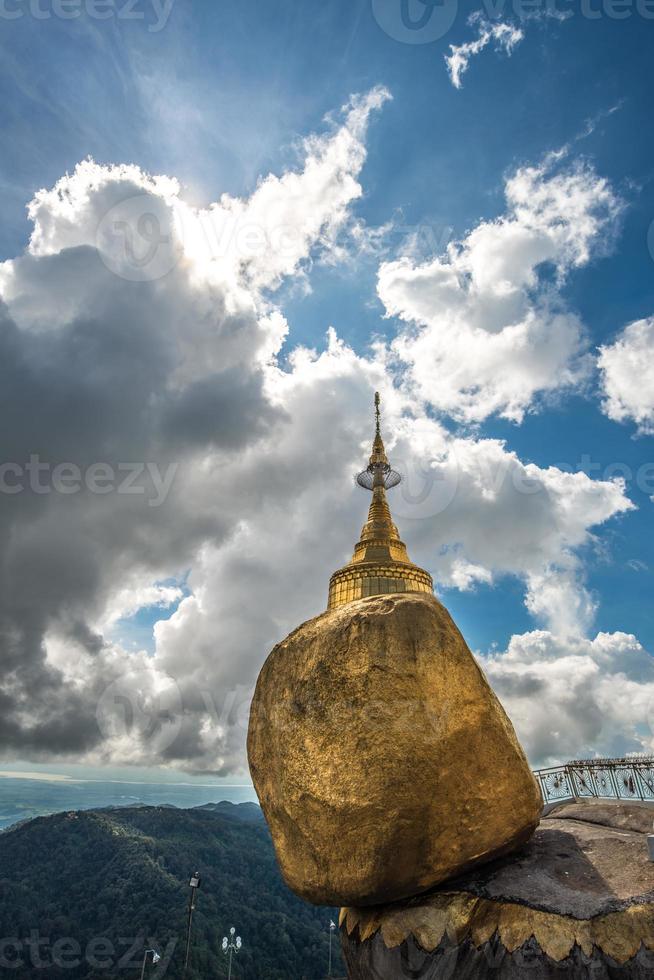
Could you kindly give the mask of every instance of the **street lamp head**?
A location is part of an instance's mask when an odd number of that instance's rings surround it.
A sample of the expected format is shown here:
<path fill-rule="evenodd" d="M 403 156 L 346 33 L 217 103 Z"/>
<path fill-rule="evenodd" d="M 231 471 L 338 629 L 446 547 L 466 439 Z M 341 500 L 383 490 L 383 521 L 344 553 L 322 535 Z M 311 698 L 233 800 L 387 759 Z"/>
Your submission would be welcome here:
<path fill-rule="evenodd" d="M 192 876 L 190 880 L 190 887 L 195 889 L 200 887 L 201 880 L 201 876 L 199 872 L 195 872 Z"/>
<path fill-rule="evenodd" d="M 241 949 L 242 943 L 241 937 L 237 935 L 236 940 L 236 946 L 237 950 Z"/>
<path fill-rule="evenodd" d="M 234 936 L 236 929 L 235 931 L 235 927 L 231 927 L 230 930 L 230 935 L 233 936 Z"/>
<path fill-rule="evenodd" d="M 228 946 L 228 941 L 227 937 L 224 937 L 222 941 L 222 948 L 226 953 Z"/>

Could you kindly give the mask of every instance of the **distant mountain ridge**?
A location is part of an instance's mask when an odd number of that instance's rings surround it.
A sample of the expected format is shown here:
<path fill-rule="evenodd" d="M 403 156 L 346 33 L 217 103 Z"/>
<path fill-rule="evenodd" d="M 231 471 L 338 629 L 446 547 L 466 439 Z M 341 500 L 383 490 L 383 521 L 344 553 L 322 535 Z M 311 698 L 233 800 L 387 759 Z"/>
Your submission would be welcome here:
<path fill-rule="evenodd" d="M 214 786 L 189 782 L 164 782 L 140 781 L 136 778 L 127 781 L 81 778 L 77 781 L 71 777 L 51 780 L 30 778 L 30 773 L 23 774 L 23 778 L 15 777 L 8 771 L 0 779 L 0 830 L 22 820 L 59 813 L 64 811 L 119 807 L 172 805 L 182 809 L 190 808 L 219 800 L 228 800 L 237 803 L 248 801 L 257 803 L 253 788 L 245 784 L 223 787 L 217 782 Z"/>
<path fill-rule="evenodd" d="M 224 800 L 222 801 L 203 804 L 187 808 L 182 808 L 170 803 L 162 803 L 153 805 L 140 802 L 129 804 L 113 804 L 101 807 L 93 807 L 85 811 L 74 810 L 61 812 L 66 813 L 93 812 L 105 812 L 120 811 L 130 809 L 149 809 L 198 810 L 215 813 L 225 817 L 250 822 L 265 822 L 263 812 L 258 804 L 249 801 L 238 803 Z M 29 817 L 0 829 L 0 834 L 10 832 L 39 817 Z"/>
<path fill-rule="evenodd" d="M 229 818 L 247 821 L 248 822 L 264 822 L 263 812 L 258 804 L 251 802 L 234 803 L 230 801 L 219 801 L 221 802 L 204 804 L 191 808 L 193 809 L 217 813 Z"/>
<path fill-rule="evenodd" d="M 317 909 L 301 901 L 286 888 L 279 873 L 267 827 L 257 804 L 219 802 L 183 810 L 170 805 L 122 807 L 67 812 L 28 821 L 0 833 L 0 934 L 15 941 L 6 956 L 19 962 L 10 975 L 20 980 L 37 976 L 87 978 L 138 976 L 145 947 L 155 947 L 163 957 L 158 967 L 148 966 L 146 977 L 181 977 L 187 914 L 190 874 L 199 869 L 203 878 L 194 919 L 190 979 L 227 976 L 227 963 L 220 944 L 232 924 L 243 938 L 243 947 L 234 960 L 233 980 L 321 980 L 327 974 L 329 923 L 338 914 L 336 909 Z M 338 939 L 334 937 L 334 973 L 341 972 Z"/>

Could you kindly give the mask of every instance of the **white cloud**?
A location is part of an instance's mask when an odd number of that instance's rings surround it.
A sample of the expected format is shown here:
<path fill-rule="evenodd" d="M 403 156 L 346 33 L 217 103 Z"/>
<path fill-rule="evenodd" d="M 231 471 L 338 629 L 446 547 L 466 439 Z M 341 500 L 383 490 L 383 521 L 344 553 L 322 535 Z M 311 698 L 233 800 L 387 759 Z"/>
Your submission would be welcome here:
<path fill-rule="evenodd" d="M 130 618 L 143 609 L 158 607 L 162 609 L 168 608 L 182 599 L 184 594 L 182 589 L 176 586 L 153 584 L 136 584 L 120 589 L 112 593 L 100 623 L 96 624 L 97 628 L 101 630 L 107 630 L 121 619 Z"/>
<path fill-rule="evenodd" d="M 381 86 L 354 98 L 343 108 L 340 125 L 331 120 L 329 133 L 306 138 L 300 145 L 301 169 L 262 178 L 249 199 L 235 198 L 226 194 L 203 210 L 185 203 L 178 180 L 165 176 L 152 176 L 131 165 L 105 166 L 86 159 L 49 189 L 38 190 L 27 211 L 34 224 L 28 251 L 34 257 L 54 256 L 69 248 L 97 248 L 104 264 L 128 280 L 152 281 L 170 272 L 179 263 L 192 280 L 229 291 L 232 304 L 248 308 L 263 289 L 275 289 L 285 277 L 295 274 L 310 256 L 338 247 L 338 237 L 351 219 L 349 208 L 363 193 L 357 178 L 366 159 L 365 137 L 371 114 L 382 107 L 391 95 Z M 15 301 L 14 262 L 7 262 L 0 271 L 3 295 Z M 360 236 L 365 232 L 360 222 L 352 222 L 353 231 Z M 64 304 L 64 316 L 73 311 Z"/>
<path fill-rule="evenodd" d="M 320 354 L 296 350 L 290 373 L 270 368 L 269 391 L 284 412 L 264 452 L 260 446 L 246 453 L 220 476 L 221 500 L 239 522 L 232 537 L 221 546 L 204 548 L 188 580 L 194 596 L 183 601 L 175 615 L 157 626 L 157 663 L 179 681 L 185 704 L 208 698 L 219 718 L 235 696 L 234 716 L 220 745 L 231 765 L 242 756 L 249 695 L 260 664 L 273 643 L 300 622 L 325 608 L 328 573 L 348 560 L 369 503 L 350 479 L 369 451 L 371 392 L 381 388 L 391 457 L 409 479 L 392 494 L 391 507 L 413 559 L 431 570 L 440 585 L 466 588 L 511 574 L 524 581 L 527 598 L 541 585 L 537 577 L 565 578 L 565 588 L 552 595 L 552 606 L 547 608 L 544 596 L 536 613 L 556 629 L 562 624 L 578 635 L 579 624 L 563 617 L 562 598 L 567 609 L 584 604 L 586 595 L 577 551 L 591 540 L 591 528 L 630 508 L 620 483 L 592 481 L 586 476 L 526 465 L 496 440 L 454 439 L 437 423 L 420 413 L 417 418 L 401 417 L 409 403 L 391 385 L 379 362 L 358 356 L 332 333 L 328 349 Z M 202 765 L 204 749 L 198 749 L 197 766 Z"/>
<path fill-rule="evenodd" d="M 7 752 L 42 760 L 51 754 L 89 761 L 160 764 L 225 773 L 242 769 L 249 696 L 259 668 L 272 645 L 298 623 L 325 608 L 328 573 L 348 559 L 369 502 L 351 480 L 370 450 L 372 391 L 382 390 L 388 449 L 407 478 L 391 502 L 411 554 L 443 585 L 466 589 L 511 575 L 523 582 L 528 608 L 552 629 L 578 636 L 593 605 L 586 592 L 580 550 L 591 544 L 597 528 L 630 508 L 622 484 L 524 463 L 500 441 L 452 435 L 428 412 L 435 393 L 420 384 L 408 332 L 393 346 L 358 355 L 330 331 L 326 351 L 293 348 L 283 368 L 274 360 L 289 327 L 270 293 L 284 277 L 299 278 L 316 255 L 339 247 L 339 235 L 354 227 L 348 209 L 360 196 L 366 120 L 387 96 L 376 90 L 346 107 L 341 125 L 305 142 L 305 163 L 298 173 L 264 179 L 247 202 L 226 198 L 201 213 L 264 229 L 264 250 L 246 257 L 228 248 L 216 258 L 204 237 L 190 238 L 183 233 L 189 209 L 175 180 L 88 162 L 36 199 L 31 210 L 35 226 L 29 250 L 0 269 L 3 306 L 0 317 L 0 411 L 14 423 L 5 429 L 4 459 L 23 461 L 33 452 L 58 462 L 119 464 L 139 460 L 178 466 L 170 493 L 158 508 L 136 493 L 20 494 L 3 497 L 0 531 L 2 542 L 0 737 Z M 479 227 L 431 271 L 448 301 L 460 327 L 502 337 L 509 307 L 529 322 L 545 304 L 536 265 L 549 259 L 558 278 L 587 260 L 615 199 L 590 171 L 579 170 L 557 178 L 536 169 L 521 171 L 509 182 L 509 215 Z M 147 605 L 180 602 L 171 617 L 156 624 L 154 655 L 128 651 L 112 640 L 111 624 Z M 495 395 L 482 369 L 486 406 L 527 405 L 540 385 Z M 425 302 L 426 329 L 441 329 L 448 317 L 404 283 L 406 310 Z M 265 244 L 280 215 L 298 231 L 284 256 Z M 152 256 L 158 279 L 114 233 L 123 229 L 141 249 L 153 238 L 162 254 Z M 453 403 L 465 418 L 471 404 L 450 379 Z M 390 304 L 400 301 L 392 286 L 396 271 L 383 269 Z M 188 569 L 188 595 L 158 582 L 180 580 Z M 144 205 L 135 212 L 124 206 L 134 196 Z"/>
<path fill-rule="evenodd" d="M 580 635 L 591 623 L 595 604 L 585 589 L 580 550 L 594 543 L 591 529 L 632 508 L 622 481 L 594 481 L 583 473 L 567 473 L 555 467 L 544 468 L 524 463 L 499 440 L 446 437 L 437 424 L 423 418 L 415 423 L 397 422 L 402 435 L 394 451 L 395 463 L 409 477 L 397 491 L 392 505 L 395 514 L 404 520 L 403 530 L 413 548 L 429 566 L 439 584 L 467 590 L 478 583 L 492 583 L 507 575 L 518 576 L 525 584 L 525 603 L 532 614 L 560 634 Z"/>
<path fill-rule="evenodd" d="M 189 230 L 184 247 L 195 263 L 204 266 L 208 276 L 216 276 L 216 265 L 227 265 L 231 276 L 237 268 L 240 276 L 252 289 L 273 288 L 279 285 L 283 277 L 293 275 L 312 250 L 319 249 L 327 252 L 337 247 L 338 236 L 350 218 L 349 207 L 363 192 L 356 178 L 365 161 L 366 153 L 364 140 L 371 112 L 380 109 L 391 96 L 385 88 L 377 87 L 362 97 L 355 97 L 346 108 L 344 121 L 330 138 L 312 137 L 303 142 L 303 170 L 299 173 L 288 172 L 281 177 L 269 175 L 259 182 L 252 196 L 245 201 L 224 195 L 218 203 L 183 221 Z M 196 222 L 203 231 L 198 233 Z"/>
<path fill-rule="evenodd" d="M 389 96 L 378 88 L 346 105 L 340 122 L 330 122 L 326 133 L 303 141 L 304 160 L 298 171 L 263 179 L 247 202 L 226 197 L 202 213 L 188 207 L 174 178 L 149 176 L 133 166 L 102 166 L 87 160 L 50 189 L 38 192 L 28 210 L 35 225 L 27 253 L 0 266 L 1 411 L 14 422 L 4 435 L 3 458 L 24 467 L 34 453 L 51 466 L 70 462 L 84 469 L 98 462 L 118 472 L 126 464 L 156 462 L 163 471 L 176 467 L 174 482 L 162 506 L 153 508 L 142 484 L 104 494 L 90 492 L 2 495 L 2 560 L 12 580 L 0 599 L 3 670 L 0 728 L 4 747 L 22 754 L 122 755 L 126 738 L 99 732 L 95 711 L 105 689 L 136 671 L 138 701 L 155 712 L 158 691 L 189 690 L 193 659 L 183 648 L 172 681 L 162 666 L 167 657 L 125 653 L 103 631 L 144 604 L 176 602 L 178 593 L 152 584 L 183 575 L 190 566 L 202 570 L 205 548 L 225 546 L 251 516 L 246 501 L 272 492 L 258 482 L 255 467 L 276 448 L 264 440 L 284 409 L 267 394 L 267 366 L 286 336 L 287 322 L 263 290 L 274 289 L 285 275 L 302 275 L 303 265 L 333 246 L 350 220 L 348 207 L 362 194 L 357 178 L 364 160 L 367 119 Z M 226 728 L 204 699 L 215 687 L 205 684 L 189 695 L 189 708 L 174 747 L 182 764 L 220 769 L 236 763 L 219 752 Z M 252 677 L 259 646 L 226 664 L 228 643 L 215 632 L 221 653 L 206 676 L 231 688 Z M 163 741 L 150 737 L 134 734 L 129 760 L 165 761 Z M 264 249 L 244 250 L 226 220 L 232 215 L 238 228 L 259 230 Z M 214 249 L 215 237 L 187 234 L 203 227 L 203 214 L 227 229 L 225 249 Z M 246 459 L 252 466 L 250 492 L 227 478 Z M 181 602 L 176 624 L 201 600 L 202 583 L 195 574 L 195 595 Z M 170 731 L 170 703 L 160 708 L 164 743 Z M 281 226 L 288 231 L 288 249 L 281 249 L 272 233 Z M 223 624 L 233 645 L 237 635 L 234 620 Z"/>
<path fill-rule="evenodd" d="M 654 435 L 654 318 L 650 317 L 632 323 L 626 326 L 613 344 L 600 347 L 598 363 L 601 374 L 601 388 L 604 398 L 602 405 L 603 412 L 611 419 L 617 422 L 635 421 L 640 435 Z"/>
<path fill-rule="evenodd" d="M 633 635 L 622 633 L 600 633 L 594 638 L 562 639 L 547 631 L 535 631 L 512 637 L 507 651 L 479 657 L 480 661 L 508 712 L 533 766 L 546 766 L 577 758 L 600 756 L 618 757 L 628 753 L 654 751 L 654 660 Z"/>
<path fill-rule="evenodd" d="M 571 271 L 585 265 L 608 246 L 622 205 L 606 180 L 598 176 L 589 165 L 580 163 L 562 168 L 554 156 L 538 167 L 522 167 L 505 181 L 506 211 L 499 218 L 481 222 L 460 241 L 450 244 L 445 253 L 418 264 L 406 256 L 379 266 L 378 293 L 388 315 L 398 317 L 407 324 L 392 345 L 392 354 L 409 369 L 409 379 L 417 396 L 443 411 L 467 422 L 478 422 L 495 413 L 518 422 L 539 396 L 583 384 L 591 367 L 584 327 L 578 315 L 567 306 L 561 288 Z"/>
<path fill-rule="evenodd" d="M 454 87 L 458 89 L 462 87 L 462 75 L 467 71 L 471 58 L 477 55 L 492 42 L 496 51 L 503 51 L 510 56 L 514 48 L 524 37 L 524 32 L 519 28 L 511 24 L 500 21 L 491 23 L 479 13 L 470 16 L 468 23 L 477 27 L 477 36 L 474 40 L 458 45 L 450 45 L 450 54 L 445 56 L 448 74 Z"/>

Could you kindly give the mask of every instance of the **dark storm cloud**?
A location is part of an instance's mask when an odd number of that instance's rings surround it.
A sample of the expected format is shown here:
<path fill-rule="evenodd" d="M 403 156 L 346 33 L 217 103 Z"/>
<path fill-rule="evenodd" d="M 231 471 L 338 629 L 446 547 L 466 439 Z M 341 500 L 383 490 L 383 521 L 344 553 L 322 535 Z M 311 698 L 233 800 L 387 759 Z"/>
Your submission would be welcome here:
<path fill-rule="evenodd" d="M 502 697 L 534 697 L 541 693 L 545 688 L 545 684 L 542 679 L 533 675 L 525 674 L 523 675 L 504 675 L 497 678 L 494 682 L 494 687 L 497 693 Z"/>
<path fill-rule="evenodd" d="M 52 277 L 52 265 L 63 275 L 66 260 L 72 264 L 66 275 L 94 275 L 104 287 L 95 291 L 95 311 L 43 329 L 20 329 L 3 304 L 0 315 L 0 464 L 12 464 L 4 473 L 5 485 L 13 490 L 22 478 L 21 492 L 0 492 L 0 639 L 1 685 L 5 691 L 0 748 L 56 754 L 90 750 L 101 738 L 96 718 L 97 688 L 73 691 L 46 660 L 44 637 L 53 628 L 73 650 L 79 647 L 97 657 L 106 645 L 88 621 L 127 568 L 178 569 L 189 563 L 197 545 L 209 534 L 217 541 L 231 530 L 216 507 L 194 511 L 183 487 L 196 452 L 244 447 L 264 433 L 275 413 L 265 401 L 259 367 L 241 364 L 189 382 L 173 377 L 183 360 L 176 323 L 160 314 L 167 301 L 158 283 L 118 283 L 90 248 L 76 248 L 51 258 L 32 260 L 34 275 Z M 168 498 L 155 508 L 145 496 L 127 492 L 91 493 L 83 480 L 77 493 L 61 494 L 52 485 L 52 471 L 60 464 L 74 464 L 83 476 L 93 464 L 132 467 L 155 464 L 162 473 L 175 466 L 179 486 L 173 481 Z M 34 486 L 27 466 L 36 455 L 44 468 Z M 247 338 L 242 319 L 239 325 L 247 355 Z"/>
<path fill-rule="evenodd" d="M 291 470 L 305 465 L 300 455 L 266 482 L 262 475 L 289 420 L 264 385 L 288 327 L 269 296 L 287 277 L 298 276 L 315 249 L 327 253 L 350 218 L 349 205 L 363 193 L 357 178 L 367 156 L 364 143 L 369 116 L 390 97 L 380 87 L 347 103 L 340 123 L 329 121 L 326 133 L 306 140 L 304 169 L 262 178 L 248 200 L 224 196 L 201 212 L 185 204 L 176 179 L 149 175 L 130 165 L 102 166 L 87 158 L 52 188 L 38 191 L 27 209 L 34 230 L 24 255 L 0 265 L 0 293 L 8 305 L 0 308 L 0 708 L 0 751 L 143 763 L 173 760 L 190 768 L 221 770 L 241 764 L 244 735 L 217 690 L 243 685 L 241 708 L 263 643 L 280 628 L 273 614 L 246 608 L 245 597 L 211 585 L 211 555 L 247 531 L 248 520 L 262 512 L 278 486 L 298 483 Z M 144 607 L 178 601 L 160 582 L 196 576 L 153 658 L 112 641 L 111 626 Z M 194 614 L 204 616 L 204 625 L 196 644 L 183 635 Z M 220 638 L 209 620 L 225 604 Z"/>
<path fill-rule="evenodd" d="M 188 386 L 167 403 L 162 414 L 162 436 L 165 442 L 183 447 L 196 446 L 236 449 L 245 445 L 256 435 L 262 436 L 267 432 L 274 417 L 280 414 L 270 406 L 268 416 L 262 410 L 265 403 L 262 387 L 262 374 L 249 371 L 243 367 L 237 367 L 212 375 Z"/>

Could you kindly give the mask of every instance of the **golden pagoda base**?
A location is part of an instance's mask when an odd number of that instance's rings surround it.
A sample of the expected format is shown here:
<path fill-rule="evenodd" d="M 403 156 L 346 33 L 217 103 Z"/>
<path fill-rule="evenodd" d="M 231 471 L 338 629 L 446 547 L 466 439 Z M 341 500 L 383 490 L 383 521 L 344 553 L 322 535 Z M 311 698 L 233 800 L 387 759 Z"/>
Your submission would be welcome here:
<path fill-rule="evenodd" d="M 433 593 L 433 580 L 427 572 L 410 562 L 392 562 L 368 562 L 352 563 L 333 573 L 330 579 L 328 602 L 328 611 L 350 602 L 376 595 L 410 592 Z"/>

